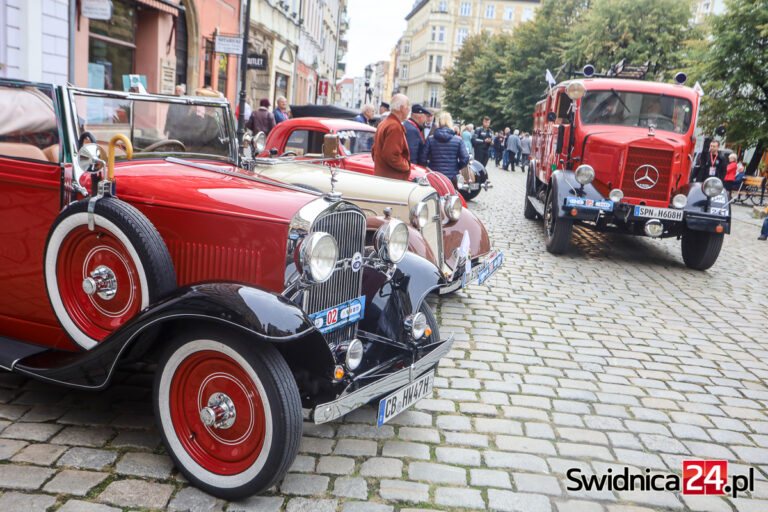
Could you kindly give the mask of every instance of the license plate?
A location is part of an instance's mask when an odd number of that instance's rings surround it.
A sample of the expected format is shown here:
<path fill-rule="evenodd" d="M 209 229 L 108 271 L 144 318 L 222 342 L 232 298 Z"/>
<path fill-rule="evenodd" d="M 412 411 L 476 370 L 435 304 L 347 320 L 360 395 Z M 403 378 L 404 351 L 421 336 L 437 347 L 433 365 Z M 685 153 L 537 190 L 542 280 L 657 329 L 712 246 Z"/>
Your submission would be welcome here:
<path fill-rule="evenodd" d="M 423 398 L 430 395 L 432 391 L 435 371 L 433 370 L 419 378 L 412 383 L 403 387 L 384 398 L 380 400 L 378 411 L 377 425 L 381 426 Z"/>
<path fill-rule="evenodd" d="M 462 278 L 462 288 L 464 288 L 473 282 L 477 279 L 479 284 L 481 284 L 491 276 L 501 265 L 503 261 L 503 253 L 500 252 L 496 254 L 492 254 L 484 265 L 475 267 L 469 273 L 465 273 Z"/>
<path fill-rule="evenodd" d="M 585 198 L 568 196 L 566 199 L 566 207 L 578 207 L 584 209 L 588 209 L 606 211 L 613 211 L 614 204 L 613 201 L 607 200 L 596 200 Z"/>
<path fill-rule="evenodd" d="M 474 191 L 480 189 L 480 184 L 476 183 L 472 182 L 474 183 L 470 183 L 470 190 Z"/>
<path fill-rule="evenodd" d="M 359 321 L 364 317 L 365 301 L 365 296 L 361 296 L 328 309 L 309 315 L 310 319 L 318 330 L 323 334 L 331 332 L 346 325 Z"/>
<path fill-rule="evenodd" d="M 642 206 L 635 206 L 634 213 L 635 217 L 643 217 L 654 218 L 662 220 L 683 221 L 683 210 L 665 208 Z"/>
<path fill-rule="evenodd" d="M 723 216 L 728 216 L 729 212 L 729 210 L 726 206 L 726 208 L 722 208 L 710 207 L 709 209 L 709 213 L 716 215 Z"/>

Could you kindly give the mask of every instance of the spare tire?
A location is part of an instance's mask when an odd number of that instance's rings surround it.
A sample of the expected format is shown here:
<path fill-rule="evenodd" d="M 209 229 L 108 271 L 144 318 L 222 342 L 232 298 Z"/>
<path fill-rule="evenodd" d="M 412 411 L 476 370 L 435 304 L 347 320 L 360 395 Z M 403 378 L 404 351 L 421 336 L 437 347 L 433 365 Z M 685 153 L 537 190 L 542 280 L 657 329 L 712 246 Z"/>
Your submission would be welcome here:
<path fill-rule="evenodd" d="M 58 216 L 50 229 L 45 248 L 44 273 L 48 297 L 57 319 L 69 337 L 79 346 L 85 349 L 92 348 L 145 308 L 167 295 L 176 288 L 176 277 L 171 257 L 161 236 L 148 219 L 134 207 L 114 197 L 106 197 L 96 201 L 93 216 L 93 230 L 89 229 L 88 198 L 69 204 Z"/>

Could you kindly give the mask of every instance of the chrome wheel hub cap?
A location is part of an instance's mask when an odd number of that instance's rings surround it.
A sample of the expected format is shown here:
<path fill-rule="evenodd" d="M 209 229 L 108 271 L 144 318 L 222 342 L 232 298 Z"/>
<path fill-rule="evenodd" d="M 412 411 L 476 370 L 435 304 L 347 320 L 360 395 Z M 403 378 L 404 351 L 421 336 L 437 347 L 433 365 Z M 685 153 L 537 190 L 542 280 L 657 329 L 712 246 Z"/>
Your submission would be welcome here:
<path fill-rule="evenodd" d="M 110 300 L 117 294 L 117 282 L 114 272 L 108 267 L 101 265 L 91 272 L 90 276 L 84 279 L 82 285 L 83 291 L 90 296 L 96 294 L 104 300 Z"/>
<path fill-rule="evenodd" d="M 215 393 L 208 399 L 208 406 L 200 410 L 200 418 L 203 424 L 210 427 L 221 429 L 228 429 L 234 424 L 236 417 L 236 412 L 234 403 L 228 396 L 223 393 Z"/>

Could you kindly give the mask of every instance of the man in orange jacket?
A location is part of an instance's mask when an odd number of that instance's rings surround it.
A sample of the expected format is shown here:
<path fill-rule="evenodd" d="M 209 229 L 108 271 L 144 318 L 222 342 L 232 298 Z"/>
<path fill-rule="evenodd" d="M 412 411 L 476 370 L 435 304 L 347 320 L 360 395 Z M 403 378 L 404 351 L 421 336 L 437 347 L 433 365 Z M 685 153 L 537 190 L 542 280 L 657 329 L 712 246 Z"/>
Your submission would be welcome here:
<path fill-rule="evenodd" d="M 390 113 L 378 127 L 375 136 L 373 147 L 371 151 L 374 162 L 374 175 L 382 177 L 405 180 L 410 179 L 410 156 L 403 123 L 410 116 L 410 101 L 404 94 L 396 94 L 390 102 Z"/>

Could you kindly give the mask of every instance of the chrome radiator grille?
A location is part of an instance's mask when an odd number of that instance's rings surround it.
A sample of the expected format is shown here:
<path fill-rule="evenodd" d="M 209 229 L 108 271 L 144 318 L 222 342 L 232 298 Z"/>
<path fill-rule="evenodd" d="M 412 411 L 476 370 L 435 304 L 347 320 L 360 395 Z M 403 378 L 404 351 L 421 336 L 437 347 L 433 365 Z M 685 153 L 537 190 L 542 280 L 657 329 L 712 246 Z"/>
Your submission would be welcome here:
<path fill-rule="evenodd" d="M 325 232 L 333 236 L 338 243 L 340 260 L 350 258 L 357 252 L 364 254 L 366 223 L 365 217 L 359 210 L 351 210 L 345 211 L 337 210 L 320 216 L 315 220 L 311 228 L 312 232 Z M 328 281 L 311 287 L 306 291 L 304 299 L 304 310 L 309 314 L 324 310 L 361 296 L 363 270 L 355 272 L 349 267 L 336 270 Z M 326 341 L 335 346 L 340 343 L 354 338 L 357 331 L 357 324 L 351 324 L 325 334 Z"/>
<path fill-rule="evenodd" d="M 444 260 L 443 253 L 442 219 L 441 214 L 441 203 L 437 194 L 432 194 L 423 200 L 427 205 L 429 216 L 429 221 L 425 227 L 420 230 L 422 234 L 429 245 L 438 262 L 438 266 L 441 267 Z"/>

